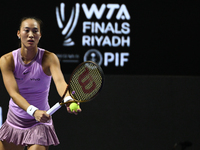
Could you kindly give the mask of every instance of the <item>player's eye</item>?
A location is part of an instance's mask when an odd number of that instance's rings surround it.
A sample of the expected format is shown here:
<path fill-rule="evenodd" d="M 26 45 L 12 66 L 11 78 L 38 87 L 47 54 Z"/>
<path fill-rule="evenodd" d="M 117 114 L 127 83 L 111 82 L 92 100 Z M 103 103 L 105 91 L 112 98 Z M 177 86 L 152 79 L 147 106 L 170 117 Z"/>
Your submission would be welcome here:
<path fill-rule="evenodd" d="M 33 33 L 37 33 L 38 31 L 38 29 L 34 29 L 33 32 Z"/>
<path fill-rule="evenodd" d="M 30 30 L 26 29 L 25 32 L 28 33 L 29 31 Z"/>

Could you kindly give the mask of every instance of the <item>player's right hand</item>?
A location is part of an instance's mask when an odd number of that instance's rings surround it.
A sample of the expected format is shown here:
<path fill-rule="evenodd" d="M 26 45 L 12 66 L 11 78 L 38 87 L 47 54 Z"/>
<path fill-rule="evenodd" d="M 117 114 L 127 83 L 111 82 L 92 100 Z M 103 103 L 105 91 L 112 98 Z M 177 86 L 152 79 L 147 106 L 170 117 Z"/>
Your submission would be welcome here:
<path fill-rule="evenodd" d="M 48 122 L 50 118 L 50 115 L 45 112 L 47 111 L 40 110 L 36 110 L 33 115 L 34 116 L 36 121 L 44 123 Z"/>

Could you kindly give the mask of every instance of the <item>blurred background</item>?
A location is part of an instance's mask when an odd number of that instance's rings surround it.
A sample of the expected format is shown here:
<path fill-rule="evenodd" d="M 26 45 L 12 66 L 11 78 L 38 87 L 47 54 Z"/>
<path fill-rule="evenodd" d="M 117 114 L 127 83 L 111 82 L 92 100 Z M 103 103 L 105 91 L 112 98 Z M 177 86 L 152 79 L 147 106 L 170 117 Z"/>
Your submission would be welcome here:
<path fill-rule="evenodd" d="M 65 108 L 60 109 L 53 117 L 56 131 L 60 140 L 61 144 L 55 147 L 51 145 L 50 149 L 86 149 L 91 150 L 114 149 L 159 150 L 180 149 L 195 150 L 200 148 L 199 114 L 200 98 L 199 87 L 200 82 L 199 73 L 199 23 L 199 6 L 198 2 L 176 0 L 172 2 L 168 1 L 138 1 L 118 0 L 110 2 L 103 0 L 95 2 L 89 0 L 83 1 L 16 1 L 2 1 L 0 5 L 1 21 L 0 28 L 1 32 L 0 36 L 1 44 L 0 56 L 18 48 L 19 46 L 19 40 L 16 35 L 18 30 L 21 18 L 25 17 L 34 16 L 39 18 L 43 21 L 42 32 L 42 37 L 39 44 L 40 47 L 55 53 L 60 60 L 62 69 L 67 82 L 71 73 L 78 64 L 84 61 L 91 60 L 96 62 L 103 68 L 105 75 L 105 83 L 101 92 L 96 99 L 88 103 L 81 104 L 82 112 L 77 116 L 71 115 L 67 113 Z M 8 107 L 9 96 L 6 91 L 1 76 L 0 85 L 0 90 L 1 96 L 0 105 L 2 109 L 0 120 L 5 121 Z M 49 97 L 51 107 L 60 98 L 52 81 Z"/>

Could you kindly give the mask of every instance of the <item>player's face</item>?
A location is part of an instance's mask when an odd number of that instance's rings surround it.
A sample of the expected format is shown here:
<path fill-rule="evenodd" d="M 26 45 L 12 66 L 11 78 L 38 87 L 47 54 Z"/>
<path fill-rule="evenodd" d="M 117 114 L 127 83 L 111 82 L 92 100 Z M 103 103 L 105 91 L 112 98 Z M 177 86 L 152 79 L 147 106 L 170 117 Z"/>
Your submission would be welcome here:
<path fill-rule="evenodd" d="M 21 45 L 27 48 L 33 47 L 37 47 L 38 44 L 41 37 L 40 26 L 36 20 L 32 19 L 28 19 L 24 21 L 21 24 L 20 30 L 19 30 L 17 34 L 18 36 L 21 40 Z"/>

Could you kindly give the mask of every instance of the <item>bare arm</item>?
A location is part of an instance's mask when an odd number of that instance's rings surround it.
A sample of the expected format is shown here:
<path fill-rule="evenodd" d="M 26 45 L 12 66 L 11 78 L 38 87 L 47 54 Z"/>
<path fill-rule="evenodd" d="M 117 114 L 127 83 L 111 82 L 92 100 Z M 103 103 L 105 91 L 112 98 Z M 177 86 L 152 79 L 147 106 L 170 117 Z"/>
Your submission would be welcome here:
<path fill-rule="evenodd" d="M 13 73 L 15 67 L 14 66 L 14 62 L 13 58 L 12 53 L 9 53 L 1 57 L 0 61 L 1 66 L 1 70 L 5 87 L 10 96 L 17 105 L 25 111 L 27 111 L 27 109 L 30 105 L 27 101 L 19 92 L 18 86 Z M 34 114 L 33 114 L 36 120 L 41 122 L 45 122 L 50 119 L 50 117 L 49 115 L 44 112 L 46 111 L 40 110 L 36 110 Z M 37 111 L 37 115 L 36 113 Z"/>
<path fill-rule="evenodd" d="M 43 67 L 49 65 L 49 69 L 44 69 L 48 67 L 43 68 L 45 73 L 50 75 L 51 74 L 55 84 L 57 90 L 60 96 L 62 97 L 64 93 L 67 86 L 67 84 L 65 80 L 62 72 L 60 66 L 60 62 L 56 55 L 47 51 L 46 51 L 44 56 L 43 57 Z M 67 107 L 67 111 L 70 113 L 74 113 L 76 116 L 78 113 L 74 111 L 75 112 L 71 112 L 69 108 L 70 103 L 65 106 Z M 69 96 L 69 91 L 67 91 L 67 93 L 65 97 L 68 96 Z M 81 112 L 81 109 L 79 109 L 78 112 Z"/>
<path fill-rule="evenodd" d="M 5 87 L 8 92 L 10 96 L 17 105 L 21 108 L 26 111 L 27 109 L 30 105 L 20 94 L 19 91 L 18 86 L 13 73 L 14 69 L 14 62 L 13 58 L 12 53 L 9 53 L 1 57 L 0 63 L 1 65 L 1 70 Z"/>
<path fill-rule="evenodd" d="M 53 80 L 55 84 L 57 90 L 60 96 L 62 96 L 64 93 L 67 86 L 67 84 L 65 80 L 62 72 L 60 67 L 60 63 L 59 60 L 55 54 L 47 51 L 45 51 L 45 53 L 43 57 L 43 68 L 44 72 L 48 75 L 52 75 Z"/>

